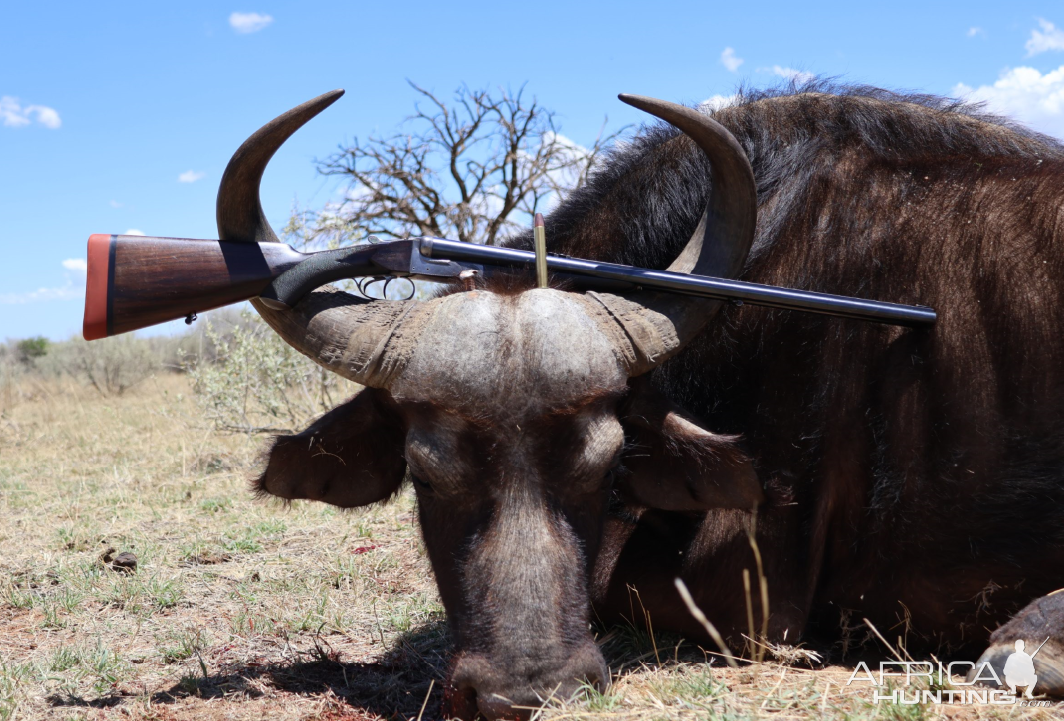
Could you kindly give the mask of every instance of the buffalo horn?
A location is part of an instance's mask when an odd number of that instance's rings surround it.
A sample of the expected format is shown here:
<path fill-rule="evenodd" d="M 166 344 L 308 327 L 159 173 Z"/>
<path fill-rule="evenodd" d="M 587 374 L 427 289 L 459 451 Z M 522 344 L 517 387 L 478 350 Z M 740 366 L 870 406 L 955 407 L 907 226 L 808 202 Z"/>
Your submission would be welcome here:
<path fill-rule="evenodd" d="M 371 302 L 328 287 L 309 294 L 291 310 L 273 310 L 258 299 L 252 299 L 252 304 L 265 321 L 289 344 L 327 369 L 364 385 L 381 386 L 386 382 L 387 370 L 381 367 L 387 340 L 403 318 L 414 308 L 414 301 Z M 278 238 L 266 219 L 261 207 L 259 185 L 266 166 L 277 150 L 293 133 L 340 97 L 344 91 L 335 90 L 308 101 L 270 121 L 247 139 L 232 157 L 223 175 L 217 198 L 216 211 L 219 236 L 222 240 L 247 242 L 277 242 Z"/>
<path fill-rule="evenodd" d="M 751 166 L 743 149 L 733 135 L 720 124 L 697 110 L 657 99 L 621 94 L 620 100 L 670 123 L 691 138 L 706 155 L 711 165 L 712 185 L 706 209 L 696 230 L 684 249 L 669 267 L 670 271 L 729 278 L 737 276 L 742 270 L 754 237 L 757 206 L 756 187 Z M 722 302 L 670 293 L 646 291 L 621 295 L 593 294 L 624 328 L 634 347 L 629 363 L 629 375 L 636 376 L 646 372 L 673 355 L 698 334 L 719 310 Z"/>

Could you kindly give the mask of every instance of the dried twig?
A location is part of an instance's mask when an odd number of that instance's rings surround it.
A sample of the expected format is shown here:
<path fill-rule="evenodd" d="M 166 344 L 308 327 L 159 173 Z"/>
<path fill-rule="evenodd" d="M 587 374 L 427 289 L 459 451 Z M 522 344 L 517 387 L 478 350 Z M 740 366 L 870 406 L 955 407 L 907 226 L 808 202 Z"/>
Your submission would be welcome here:
<path fill-rule="evenodd" d="M 890 650 L 892 654 L 899 662 L 903 662 L 905 660 L 902 656 L 882 635 L 872 622 L 866 618 L 862 618 L 863 622 L 868 626 L 884 645 Z"/>
<path fill-rule="evenodd" d="M 768 624 L 770 615 L 769 608 L 768 585 L 767 578 L 764 573 L 763 561 L 756 538 L 757 518 L 757 507 L 755 506 L 752 510 L 747 527 L 747 537 L 755 558 L 760 594 L 762 616 L 761 639 L 767 639 Z M 753 635 L 753 624 L 752 601 L 750 597 L 750 584 L 748 571 L 744 568 L 744 585 L 746 593 L 748 614 L 751 636 Z M 754 654 L 754 661 L 760 663 L 763 659 L 763 650 L 756 650 Z"/>
<path fill-rule="evenodd" d="M 417 721 L 421 721 L 424 712 L 431 694 L 434 685 L 435 679 L 430 679 L 430 683 L 417 717 Z"/>
<path fill-rule="evenodd" d="M 690 613 L 704 628 L 718 646 L 730 667 L 738 668 L 735 658 L 725 643 L 719 632 L 695 603 L 683 580 L 677 577 L 674 583 Z"/>

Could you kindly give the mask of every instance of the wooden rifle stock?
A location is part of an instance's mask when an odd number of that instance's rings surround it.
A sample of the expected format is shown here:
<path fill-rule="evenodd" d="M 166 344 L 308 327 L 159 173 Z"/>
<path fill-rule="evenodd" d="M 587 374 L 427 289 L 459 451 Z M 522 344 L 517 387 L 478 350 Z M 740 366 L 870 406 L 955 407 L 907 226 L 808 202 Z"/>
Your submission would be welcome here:
<path fill-rule="evenodd" d="M 252 298 L 260 294 L 278 275 L 307 257 L 284 243 L 254 243 L 97 234 L 88 239 L 86 296 L 83 335 L 88 341 L 135 330 Z"/>

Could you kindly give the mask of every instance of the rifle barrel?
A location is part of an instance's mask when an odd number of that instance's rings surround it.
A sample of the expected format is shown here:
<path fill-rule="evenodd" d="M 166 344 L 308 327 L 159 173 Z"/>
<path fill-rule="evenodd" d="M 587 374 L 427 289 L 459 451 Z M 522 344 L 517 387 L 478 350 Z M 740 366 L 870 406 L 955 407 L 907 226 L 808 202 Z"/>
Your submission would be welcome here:
<path fill-rule="evenodd" d="M 665 271 L 641 269 L 629 266 L 549 255 L 547 259 L 548 269 L 557 272 L 625 282 L 647 289 L 653 289 L 780 309 L 793 310 L 915 328 L 933 326 L 938 316 L 931 307 L 907 305 L 771 286 L 726 279 Z M 421 238 L 420 251 L 425 257 L 498 265 L 535 266 L 535 253 L 517 249 L 486 246 L 434 238 Z"/>

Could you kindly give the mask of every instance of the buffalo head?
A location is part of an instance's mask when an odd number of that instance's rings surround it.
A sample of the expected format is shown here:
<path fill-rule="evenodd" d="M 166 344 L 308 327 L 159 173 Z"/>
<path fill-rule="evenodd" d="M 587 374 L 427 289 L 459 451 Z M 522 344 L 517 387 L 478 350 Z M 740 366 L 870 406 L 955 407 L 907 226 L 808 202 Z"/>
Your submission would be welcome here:
<path fill-rule="evenodd" d="M 510 715 L 514 706 L 534 706 L 550 695 L 565 696 L 587 681 L 603 688 L 609 681 L 608 670 L 589 632 L 588 581 L 612 493 L 637 506 L 690 511 L 714 508 L 751 508 L 762 494 L 752 469 L 731 438 L 706 431 L 636 379 L 676 353 L 707 324 L 719 308 L 718 302 L 660 293 L 604 294 L 545 289 L 500 293 L 482 290 L 457 292 L 428 301 L 370 301 L 328 288 L 309 295 L 291 310 L 276 310 L 254 300 L 257 311 L 287 342 L 323 366 L 367 387 L 349 402 L 327 414 L 300 435 L 278 438 L 259 483 L 261 491 L 287 499 L 314 499 L 348 508 L 390 498 L 409 475 L 416 489 L 421 530 L 458 648 L 450 681 L 457 712 Z M 722 126 L 695 110 L 652 99 L 622 96 L 623 100 L 674 124 L 702 149 L 713 167 L 712 193 L 698 229 L 669 270 L 730 277 L 742 269 L 754 232 L 756 195 L 750 163 L 736 141 Z M 218 201 L 219 231 L 226 240 L 275 240 L 258 203 L 258 182 L 271 155 L 290 134 L 340 95 L 332 92 L 290 111 L 258 131 L 236 153 L 223 178 Z"/>

